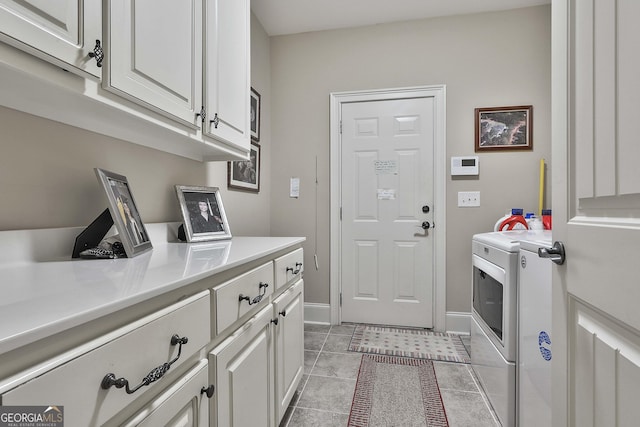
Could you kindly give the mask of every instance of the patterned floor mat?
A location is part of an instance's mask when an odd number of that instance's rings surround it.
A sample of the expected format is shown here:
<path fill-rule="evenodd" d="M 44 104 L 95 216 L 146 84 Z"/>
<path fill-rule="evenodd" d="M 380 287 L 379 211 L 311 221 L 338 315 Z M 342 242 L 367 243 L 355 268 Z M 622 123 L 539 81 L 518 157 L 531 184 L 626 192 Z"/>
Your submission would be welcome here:
<path fill-rule="evenodd" d="M 368 325 L 357 325 L 350 342 L 349 351 L 426 359 L 465 363 L 470 363 L 470 358 L 459 335 L 453 334 L 433 332 L 422 329 L 410 329 Z"/>

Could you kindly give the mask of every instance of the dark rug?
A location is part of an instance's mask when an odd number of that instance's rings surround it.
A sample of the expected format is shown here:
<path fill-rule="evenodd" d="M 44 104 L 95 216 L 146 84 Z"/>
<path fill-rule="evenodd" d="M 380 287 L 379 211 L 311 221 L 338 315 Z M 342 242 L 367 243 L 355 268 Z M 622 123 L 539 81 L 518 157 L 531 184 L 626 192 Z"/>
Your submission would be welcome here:
<path fill-rule="evenodd" d="M 432 360 L 365 354 L 362 358 L 349 418 L 348 427 L 382 426 L 387 427 L 416 427 L 420 426 L 435 427 L 447 427 L 448 423 L 433 365 Z"/>
<path fill-rule="evenodd" d="M 470 357 L 459 335 L 434 332 L 423 329 L 409 329 L 370 325 L 357 325 L 352 336 L 348 351 L 406 357 L 464 363 L 470 363 Z"/>

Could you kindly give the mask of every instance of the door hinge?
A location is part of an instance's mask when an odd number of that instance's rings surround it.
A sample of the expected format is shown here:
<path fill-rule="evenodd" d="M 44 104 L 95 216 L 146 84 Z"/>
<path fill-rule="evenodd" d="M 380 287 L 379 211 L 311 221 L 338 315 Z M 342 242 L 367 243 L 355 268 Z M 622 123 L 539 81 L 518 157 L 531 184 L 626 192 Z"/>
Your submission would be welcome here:
<path fill-rule="evenodd" d="M 342 306 L 343 297 L 342 299 L 342 293 L 340 293 L 339 298 L 339 304 L 341 308 Z"/>
<path fill-rule="evenodd" d="M 342 221 L 342 207 L 340 207 L 339 213 L 340 221 Z"/>
<path fill-rule="evenodd" d="M 339 129 L 339 133 L 342 134 L 343 130 L 342 120 L 340 120 Z"/>

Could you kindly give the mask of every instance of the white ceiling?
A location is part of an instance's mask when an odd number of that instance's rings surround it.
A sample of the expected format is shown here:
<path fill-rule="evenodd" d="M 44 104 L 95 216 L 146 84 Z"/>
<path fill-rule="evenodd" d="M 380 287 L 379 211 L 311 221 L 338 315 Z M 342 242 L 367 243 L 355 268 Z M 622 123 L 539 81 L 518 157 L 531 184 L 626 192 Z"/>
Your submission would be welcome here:
<path fill-rule="evenodd" d="M 549 4 L 552 0 L 251 0 L 251 8 L 263 26 L 267 34 L 271 36 L 378 24 L 442 16 L 486 12 Z"/>

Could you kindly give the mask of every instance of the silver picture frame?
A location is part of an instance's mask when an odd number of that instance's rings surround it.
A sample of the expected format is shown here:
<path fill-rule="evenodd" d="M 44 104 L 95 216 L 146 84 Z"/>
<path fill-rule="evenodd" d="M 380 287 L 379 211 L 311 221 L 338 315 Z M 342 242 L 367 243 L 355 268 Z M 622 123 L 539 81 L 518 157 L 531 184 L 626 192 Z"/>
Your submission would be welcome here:
<path fill-rule="evenodd" d="M 94 170 L 98 179 L 102 186 L 107 198 L 109 211 L 127 256 L 129 258 L 139 255 L 152 249 L 152 244 L 145 226 L 140 215 L 127 179 L 125 176 L 102 169 L 96 168 Z"/>
<path fill-rule="evenodd" d="M 175 185 L 176 193 L 179 202 L 184 223 L 185 237 L 187 242 L 195 242 L 230 239 L 232 238 L 231 232 L 222 201 L 220 191 L 218 187 Z"/>

